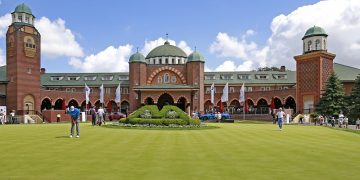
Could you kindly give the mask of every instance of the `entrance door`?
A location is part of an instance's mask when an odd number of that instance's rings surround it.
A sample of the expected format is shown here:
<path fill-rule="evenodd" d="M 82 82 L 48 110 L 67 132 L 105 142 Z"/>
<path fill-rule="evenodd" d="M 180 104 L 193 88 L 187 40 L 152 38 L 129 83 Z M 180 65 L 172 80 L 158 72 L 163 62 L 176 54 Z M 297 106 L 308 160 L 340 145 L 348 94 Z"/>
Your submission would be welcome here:
<path fill-rule="evenodd" d="M 161 108 L 165 105 L 172 105 L 174 104 L 174 100 L 173 99 L 169 94 L 165 93 L 163 94 L 159 97 L 159 98 L 157 102 L 157 105 L 159 109 L 163 109 Z"/>
<path fill-rule="evenodd" d="M 32 114 L 36 113 L 34 111 L 34 106 L 35 102 L 33 96 L 31 95 L 26 95 L 23 101 L 24 106 L 23 104 L 23 106 L 25 114 Z"/>

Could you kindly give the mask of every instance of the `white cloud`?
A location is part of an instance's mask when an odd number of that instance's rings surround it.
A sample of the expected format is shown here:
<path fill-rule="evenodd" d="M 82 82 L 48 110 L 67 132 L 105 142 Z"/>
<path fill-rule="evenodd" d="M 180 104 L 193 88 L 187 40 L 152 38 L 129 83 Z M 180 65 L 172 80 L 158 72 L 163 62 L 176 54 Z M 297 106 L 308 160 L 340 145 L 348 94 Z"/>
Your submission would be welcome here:
<path fill-rule="evenodd" d="M 75 39 L 74 35 L 70 29 L 66 28 L 65 21 L 60 18 L 54 21 L 50 21 L 47 17 L 43 17 L 35 21 L 35 25 L 41 35 L 42 46 L 41 49 L 43 55 L 50 57 L 66 56 L 71 57 L 81 57 L 84 55 L 83 51 L 81 47 Z"/>
<path fill-rule="evenodd" d="M 247 38 L 256 34 L 255 30 L 249 30 L 239 38 L 230 36 L 226 33 L 222 32 L 218 33 L 215 41 L 210 47 L 210 52 L 215 54 L 220 57 L 225 58 L 235 58 L 234 65 L 239 64 L 236 69 L 253 69 L 264 66 L 279 66 L 284 65 L 288 68 L 295 69 L 295 62 L 293 56 L 302 54 L 302 38 L 307 29 L 315 25 L 323 27 L 328 34 L 328 52 L 335 53 L 336 57 L 335 62 L 346 64 L 360 68 L 360 62 L 357 57 L 360 57 L 360 33 L 358 33 L 360 26 L 360 0 L 330 0 L 326 1 L 321 1 L 315 4 L 300 7 L 287 15 L 282 14 L 274 17 L 270 27 L 272 33 L 264 47 L 259 47 L 257 43 L 249 41 L 248 43 Z M 226 61 L 225 62 L 221 66 L 223 67 Z"/>
<path fill-rule="evenodd" d="M 8 28 L 8 27 L 11 23 L 11 14 L 7 14 L 5 15 L 0 17 L 0 38 L 4 38 L 6 34 L 6 32 Z"/>
<path fill-rule="evenodd" d="M 164 44 L 166 40 L 161 37 L 155 40 L 149 41 L 146 40 L 144 46 L 141 51 L 141 53 L 145 56 L 152 50 L 157 47 Z M 179 47 L 181 49 L 188 55 L 193 52 L 192 51 L 190 47 L 189 47 L 185 41 L 180 41 L 178 45 L 177 46 L 176 41 L 169 39 L 168 42 L 172 45 Z"/>
<path fill-rule="evenodd" d="M 73 66 L 74 68 L 79 70 L 83 72 L 127 72 L 129 67 L 128 62 L 129 56 L 131 55 L 132 49 L 132 45 L 126 44 L 128 45 L 120 46 L 117 48 L 110 46 L 102 51 L 96 54 L 92 54 L 88 56 L 86 56 L 83 60 L 78 58 L 73 58 L 69 61 L 69 65 Z"/>
<path fill-rule="evenodd" d="M 4 50 L 0 49 L 0 66 L 6 65 L 5 64 L 5 57 L 3 53 L 3 51 Z"/>
<path fill-rule="evenodd" d="M 226 60 L 226 61 L 215 69 L 215 71 L 235 71 L 236 69 L 236 67 L 234 61 Z"/>

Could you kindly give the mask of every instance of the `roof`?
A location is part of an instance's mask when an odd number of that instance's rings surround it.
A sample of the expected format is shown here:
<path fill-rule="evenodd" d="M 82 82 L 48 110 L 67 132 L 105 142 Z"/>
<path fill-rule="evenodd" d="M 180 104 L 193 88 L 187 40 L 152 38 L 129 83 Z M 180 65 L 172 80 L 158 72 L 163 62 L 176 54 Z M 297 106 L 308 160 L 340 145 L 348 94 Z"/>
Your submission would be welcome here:
<path fill-rule="evenodd" d="M 194 62 L 196 61 L 205 62 L 205 60 L 203 56 L 199 53 L 196 51 L 192 53 L 191 53 L 188 58 L 188 61 L 186 62 Z"/>
<path fill-rule="evenodd" d="M 227 82 L 230 84 L 243 84 L 241 83 L 250 84 L 279 84 L 295 85 L 296 83 L 296 71 L 287 71 L 283 72 L 277 71 L 233 71 L 231 72 L 205 72 L 204 75 L 205 77 L 204 84 L 213 84 L 211 83 L 220 84 L 226 84 Z"/>
<path fill-rule="evenodd" d="M 162 90 L 167 89 L 165 90 L 176 89 L 198 89 L 200 88 L 189 85 L 175 84 L 174 84 L 156 84 L 158 85 L 153 85 L 139 86 L 135 86 L 134 89 L 149 90 L 154 90 L 159 89 L 157 90 Z"/>
<path fill-rule="evenodd" d="M 317 36 L 323 36 L 327 37 L 328 36 L 323 28 L 322 28 L 318 26 L 314 26 L 310 28 L 309 28 L 306 32 L 303 38 L 301 39 L 304 39 L 308 37 Z"/>
<path fill-rule="evenodd" d="M 32 14 L 32 12 L 30 8 L 24 3 L 21 4 L 17 6 L 16 7 L 14 13 L 23 13 Z"/>
<path fill-rule="evenodd" d="M 187 57 L 186 53 L 181 49 L 175 46 L 172 45 L 171 46 L 167 40 L 164 44 L 164 45 L 159 46 L 150 51 L 148 55 L 147 54 L 146 59 L 157 57 L 169 56 L 174 57 Z"/>
<path fill-rule="evenodd" d="M 41 82 L 42 86 L 57 86 L 55 87 L 62 86 L 84 86 L 86 82 L 87 86 L 98 86 L 102 84 L 104 84 L 104 86 L 117 86 L 119 83 L 128 85 L 128 76 L 129 74 L 127 72 L 123 73 L 116 73 L 112 72 L 114 73 L 47 73 L 42 75 L 41 78 Z M 60 80 L 55 80 L 54 81 L 55 77 L 62 77 L 58 79 Z M 94 80 L 85 80 L 86 78 L 90 79 L 95 78 Z M 70 80 L 70 77 L 77 79 L 75 80 Z"/>
<path fill-rule="evenodd" d="M 138 52 L 130 56 L 129 61 L 130 62 L 139 62 L 146 63 L 145 58 L 141 53 Z"/>
<path fill-rule="evenodd" d="M 7 82 L 8 80 L 7 79 L 6 66 L 0 66 L 0 82 Z"/>
<path fill-rule="evenodd" d="M 334 71 L 342 82 L 351 82 L 355 81 L 355 80 L 360 73 L 360 69 L 337 63 L 334 63 Z"/>

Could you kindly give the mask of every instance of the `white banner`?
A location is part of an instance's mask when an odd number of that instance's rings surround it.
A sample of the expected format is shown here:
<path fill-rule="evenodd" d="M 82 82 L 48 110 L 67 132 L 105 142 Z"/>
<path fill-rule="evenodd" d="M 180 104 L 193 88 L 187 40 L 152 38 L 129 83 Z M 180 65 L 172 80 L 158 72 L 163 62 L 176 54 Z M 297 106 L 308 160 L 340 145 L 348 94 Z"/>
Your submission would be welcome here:
<path fill-rule="evenodd" d="M 223 93 L 221 99 L 222 102 L 228 102 L 228 83 L 226 83 L 225 88 L 224 86 Z"/>
<path fill-rule="evenodd" d="M 120 82 L 116 90 L 115 95 L 115 101 L 116 103 L 120 103 L 121 101 L 121 87 Z"/>
<path fill-rule="evenodd" d="M 100 89 L 100 103 L 104 103 L 104 88 L 103 84 L 102 84 L 99 89 Z"/>
<path fill-rule="evenodd" d="M 239 101 L 240 103 L 245 101 L 245 91 L 244 82 L 240 90 L 240 94 Z"/>
<path fill-rule="evenodd" d="M 85 84 L 85 91 L 86 105 L 89 103 L 89 99 L 90 91 L 91 91 L 89 87 L 88 87 L 86 83 Z"/>
<path fill-rule="evenodd" d="M 215 91 L 214 82 L 211 86 L 211 103 L 214 104 L 214 97 Z"/>

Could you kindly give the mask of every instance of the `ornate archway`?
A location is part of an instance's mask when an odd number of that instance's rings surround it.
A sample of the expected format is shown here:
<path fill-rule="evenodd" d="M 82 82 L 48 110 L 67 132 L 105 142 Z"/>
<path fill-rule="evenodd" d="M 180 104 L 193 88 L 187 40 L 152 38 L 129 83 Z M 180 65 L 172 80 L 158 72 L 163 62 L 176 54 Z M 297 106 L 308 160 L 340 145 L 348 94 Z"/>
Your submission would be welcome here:
<path fill-rule="evenodd" d="M 280 109 L 278 108 L 283 107 L 282 101 L 278 98 L 276 97 L 275 96 L 274 101 L 275 109 Z"/>
<path fill-rule="evenodd" d="M 262 98 L 258 100 L 257 104 L 256 113 L 261 114 L 268 114 L 269 112 L 269 107 L 267 101 L 263 98 Z"/>
<path fill-rule="evenodd" d="M 86 100 L 82 102 L 81 106 L 81 110 L 84 111 L 89 110 L 92 105 L 90 101 L 88 103 L 86 107 Z"/>
<path fill-rule="evenodd" d="M 154 105 L 154 101 L 151 97 L 147 97 L 144 102 L 145 105 Z"/>
<path fill-rule="evenodd" d="M 165 93 L 163 94 L 159 97 L 159 98 L 157 102 L 157 105 L 159 109 L 163 109 L 161 108 L 165 105 L 172 105 L 174 104 L 174 100 L 173 100 L 172 96 L 166 93 Z"/>
<path fill-rule="evenodd" d="M 184 111 L 186 111 L 186 99 L 183 97 L 182 97 L 178 99 L 177 103 L 177 107 L 178 107 Z"/>
<path fill-rule="evenodd" d="M 31 95 L 26 95 L 23 100 L 23 108 L 25 109 L 23 109 L 25 112 L 25 114 L 34 114 L 35 112 L 34 113 L 35 102 L 34 97 Z"/>
<path fill-rule="evenodd" d="M 296 112 L 296 103 L 293 97 L 289 96 L 290 97 L 286 98 L 284 107 L 287 108 L 293 109 L 294 111 L 292 112 Z"/>
<path fill-rule="evenodd" d="M 108 102 L 107 105 L 107 111 L 108 113 L 113 112 L 118 112 L 118 108 L 116 103 L 114 103 L 116 102 L 112 100 Z"/>
<path fill-rule="evenodd" d="M 65 101 L 62 99 L 57 99 L 55 102 L 54 106 L 54 110 L 65 110 L 66 106 Z"/>
<path fill-rule="evenodd" d="M 48 98 L 46 98 L 42 100 L 41 108 L 41 112 L 43 110 L 50 110 L 52 107 L 51 100 Z"/>
<path fill-rule="evenodd" d="M 128 110 L 129 110 L 129 106 L 130 106 L 128 101 L 122 101 L 121 104 L 121 112 L 127 114 Z"/>

